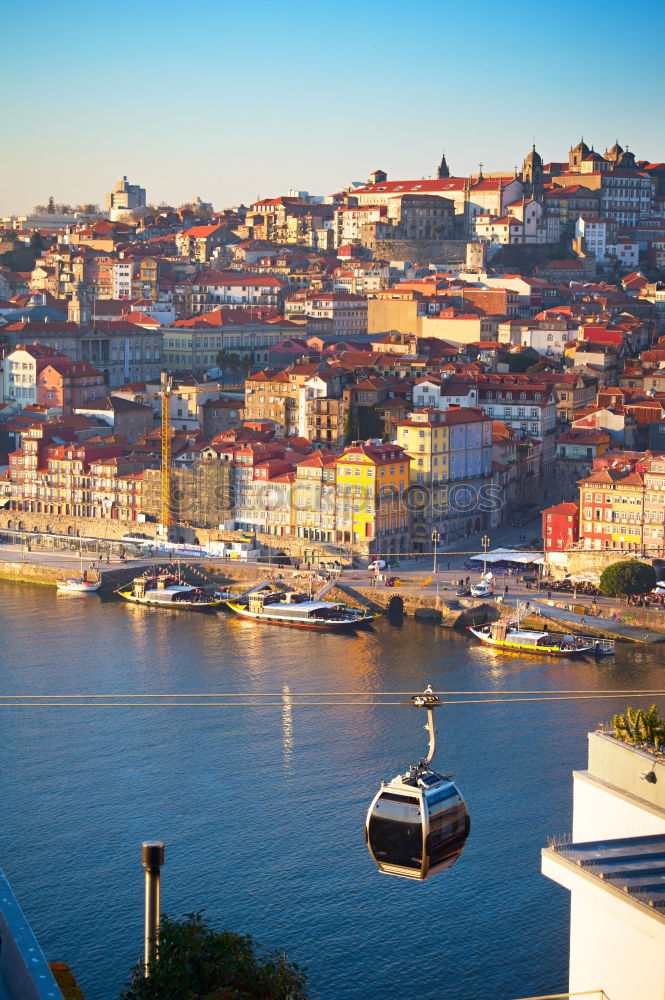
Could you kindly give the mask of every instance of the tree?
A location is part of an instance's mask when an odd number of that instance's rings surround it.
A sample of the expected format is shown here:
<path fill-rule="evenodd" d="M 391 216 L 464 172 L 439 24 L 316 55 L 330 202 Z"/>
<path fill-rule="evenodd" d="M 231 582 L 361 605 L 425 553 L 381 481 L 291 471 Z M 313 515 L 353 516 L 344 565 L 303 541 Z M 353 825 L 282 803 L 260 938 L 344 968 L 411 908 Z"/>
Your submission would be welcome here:
<path fill-rule="evenodd" d="M 228 352 L 226 358 L 226 363 L 227 367 L 231 370 L 233 376 L 237 376 L 240 364 L 240 359 L 239 355 L 235 352 Z M 233 377 L 232 382 L 236 380 Z"/>
<path fill-rule="evenodd" d="M 224 381 L 226 370 L 229 364 L 229 352 L 223 349 L 218 351 L 216 357 L 216 363 L 222 375 L 222 380 Z"/>
<path fill-rule="evenodd" d="M 99 215 L 101 214 L 99 205 L 92 203 L 83 203 L 74 207 L 75 213 L 86 215 Z"/>
<path fill-rule="evenodd" d="M 44 240 L 39 232 L 36 230 L 31 233 L 29 244 L 31 249 L 40 254 L 45 248 Z"/>
<path fill-rule="evenodd" d="M 358 407 L 357 412 L 358 415 L 359 435 L 360 439 L 377 438 L 381 438 L 385 431 L 385 427 L 384 422 L 375 406 L 369 407 Z"/>
<path fill-rule="evenodd" d="M 132 978 L 121 995 L 121 1000 L 230 1000 L 307 1000 L 305 973 L 282 954 L 266 952 L 256 946 L 251 936 L 239 935 L 226 930 L 216 931 L 204 917 L 202 911 L 177 919 L 162 915 L 158 935 L 159 958 L 151 965 L 149 977 L 144 978 L 139 964 L 133 971 Z"/>
<path fill-rule="evenodd" d="M 360 438 L 360 433 L 358 415 L 357 409 L 353 408 L 348 409 L 344 425 L 345 443 L 348 445 Z"/>
<path fill-rule="evenodd" d="M 500 352 L 496 360 L 503 364 L 507 364 L 508 368 L 511 373 L 525 373 L 532 365 L 536 364 L 541 360 L 539 354 L 531 348 L 526 349 L 518 352 Z"/>
<path fill-rule="evenodd" d="M 657 575 L 652 566 L 635 559 L 616 562 L 606 567 L 601 576 L 600 583 L 601 592 L 607 596 L 614 596 L 644 594 L 650 592 L 654 587 L 657 581 Z"/>

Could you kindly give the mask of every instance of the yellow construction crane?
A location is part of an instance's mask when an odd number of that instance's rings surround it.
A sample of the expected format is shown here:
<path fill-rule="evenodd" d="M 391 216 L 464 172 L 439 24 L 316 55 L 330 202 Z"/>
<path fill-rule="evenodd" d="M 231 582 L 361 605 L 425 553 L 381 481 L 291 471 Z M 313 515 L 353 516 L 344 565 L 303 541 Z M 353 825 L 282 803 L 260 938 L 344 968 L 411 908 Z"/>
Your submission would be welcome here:
<path fill-rule="evenodd" d="M 161 399 L 161 524 L 168 530 L 168 526 L 172 523 L 171 510 L 171 434 L 170 411 L 170 399 L 173 393 L 172 377 L 162 370 L 160 381 L 160 391 L 155 394 L 137 394 L 137 398 L 146 399 Z"/>
<path fill-rule="evenodd" d="M 152 394 L 137 394 L 136 398 L 147 399 L 161 399 L 161 516 L 160 521 L 168 533 L 168 527 L 173 521 L 171 514 L 171 465 L 172 453 L 170 399 L 174 393 L 172 377 L 162 370 L 160 381 L 160 389 L 158 393 Z M 186 386 L 184 392 L 202 392 L 211 391 L 210 386 Z"/>

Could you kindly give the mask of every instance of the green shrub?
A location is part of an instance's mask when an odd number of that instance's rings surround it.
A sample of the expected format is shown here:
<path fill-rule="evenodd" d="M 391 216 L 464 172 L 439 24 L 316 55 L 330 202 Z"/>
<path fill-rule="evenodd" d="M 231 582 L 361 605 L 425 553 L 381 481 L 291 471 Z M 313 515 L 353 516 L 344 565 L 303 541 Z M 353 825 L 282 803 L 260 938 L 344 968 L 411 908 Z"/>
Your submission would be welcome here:
<path fill-rule="evenodd" d="M 218 931 L 211 927 L 200 911 L 176 920 L 162 914 L 158 935 L 158 959 L 151 963 L 149 976 L 144 979 L 140 963 L 135 967 L 130 981 L 121 995 L 121 1000 L 307 1000 L 305 992 L 306 979 L 304 973 L 282 954 L 264 952 L 257 948 L 251 936 L 240 935 L 226 930 Z"/>

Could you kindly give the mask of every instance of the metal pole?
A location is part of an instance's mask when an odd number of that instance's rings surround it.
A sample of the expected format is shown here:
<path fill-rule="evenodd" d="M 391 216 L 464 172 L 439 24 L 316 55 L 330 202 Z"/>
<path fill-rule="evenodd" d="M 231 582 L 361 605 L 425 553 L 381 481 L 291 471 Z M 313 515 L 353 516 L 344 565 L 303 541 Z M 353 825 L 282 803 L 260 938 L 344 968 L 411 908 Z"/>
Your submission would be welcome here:
<path fill-rule="evenodd" d="M 157 935 L 159 927 L 160 899 L 160 869 L 164 862 L 164 841 L 145 841 L 142 845 L 142 863 L 145 869 L 145 922 L 144 945 L 144 977 L 148 977 L 151 963 L 157 952 Z"/>
<path fill-rule="evenodd" d="M 486 575 L 486 562 L 487 550 L 489 546 L 490 540 L 487 535 L 483 535 L 481 542 L 483 549 L 483 579 Z"/>

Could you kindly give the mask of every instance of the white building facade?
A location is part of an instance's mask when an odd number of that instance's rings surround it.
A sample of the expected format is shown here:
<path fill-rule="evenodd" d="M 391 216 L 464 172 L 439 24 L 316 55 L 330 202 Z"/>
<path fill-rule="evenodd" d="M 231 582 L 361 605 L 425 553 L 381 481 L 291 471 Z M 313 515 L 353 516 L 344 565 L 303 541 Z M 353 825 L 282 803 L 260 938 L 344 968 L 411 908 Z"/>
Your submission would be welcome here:
<path fill-rule="evenodd" d="M 569 990 L 571 994 L 600 991 L 611 1000 L 661 1000 L 665 995 L 665 766 L 663 759 L 619 741 L 606 732 L 589 733 L 589 757 L 587 770 L 574 773 L 574 800 L 572 842 L 554 842 L 542 852 L 542 873 L 571 891 Z"/>

